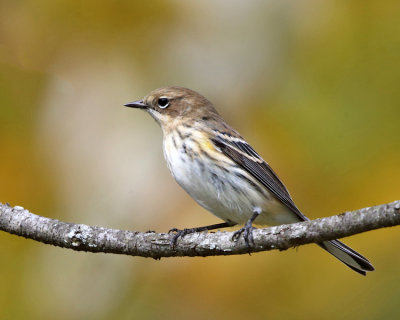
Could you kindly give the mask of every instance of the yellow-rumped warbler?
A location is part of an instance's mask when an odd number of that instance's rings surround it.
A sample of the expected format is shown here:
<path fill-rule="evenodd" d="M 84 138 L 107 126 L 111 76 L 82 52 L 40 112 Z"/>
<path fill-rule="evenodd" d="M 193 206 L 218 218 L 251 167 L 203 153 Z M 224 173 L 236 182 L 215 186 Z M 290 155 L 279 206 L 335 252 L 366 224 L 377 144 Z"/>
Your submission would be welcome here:
<path fill-rule="evenodd" d="M 233 234 L 236 240 L 242 233 L 248 247 L 253 241 L 253 222 L 262 225 L 277 225 L 309 220 L 296 206 L 286 188 L 272 169 L 236 131 L 226 123 L 216 110 L 211 102 L 197 92 L 181 87 L 167 87 L 154 90 L 143 99 L 126 104 L 125 106 L 142 109 L 148 112 L 162 128 L 164 157 L 173 176 L 181 187 L 200 205 L 226 222 L 224 223 L 191 229 L 177 230 L 173 243 L 179 238 L 189 233 L 233 226 L 237 224 L 244 224 L 243 228 Z M 356 272 L 365 275 L 367 271 L 374 271 L 373 267 L 367 259 L 339 241 L 333 240 L 317 244 Z"/>

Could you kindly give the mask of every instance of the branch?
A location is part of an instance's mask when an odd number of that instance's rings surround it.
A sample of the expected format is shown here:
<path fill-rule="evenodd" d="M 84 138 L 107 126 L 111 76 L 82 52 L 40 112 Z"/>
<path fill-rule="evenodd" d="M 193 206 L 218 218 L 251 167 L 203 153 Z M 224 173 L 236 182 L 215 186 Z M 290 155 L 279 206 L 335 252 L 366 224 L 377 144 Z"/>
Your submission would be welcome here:
<path fill-rule="evenodd" d="M 287 225 L 254 230 L 254 246 L 249 250 L 241 237 L 237 242 L 231 240 L 233 232 L 200 233 L 190 234 L 178 240 L 177 245 L 173 248 L 169 245 L 173 235 L 166 233 L 140 232 L 110 229 L 79 224 L 68 223 L 36 215 L 19 206 L 12 207 L 0 203 L 0 230 L 44 243 L 79 251 L 111 253 L 156 258 L 178 256 L 209 256 L 242 254 L 252 252 L 266 251 L 275 249 L 282 250 L 297 246 L 345 237 L 359 233 L 400 224 L 400 200 L 390 203 L 348 212 L 335 216 Z"/>

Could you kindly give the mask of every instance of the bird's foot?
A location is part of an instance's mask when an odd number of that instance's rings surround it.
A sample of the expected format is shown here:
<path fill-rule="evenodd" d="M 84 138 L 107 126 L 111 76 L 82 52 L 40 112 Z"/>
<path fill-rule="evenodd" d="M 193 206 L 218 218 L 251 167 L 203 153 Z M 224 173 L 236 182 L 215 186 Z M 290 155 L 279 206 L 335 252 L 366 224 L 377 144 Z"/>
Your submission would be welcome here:
<path fill-rule="evenodd" d="M 247 247 L 250 248 L 253 244 L 254 246 L 253 230 L 256 229 L 256 228 L 252 226 L 252 222 L 250 220 L 246 222 L 245 226 L 240 229 L 233 234 L 232 239 L 233 241 L 237 241 L 243 233 L 243 237 L 245 241 Z"/>
<path fill-rule="evenodd" d="M 201 232 L 205 231 L 212 230 L 229 227 L 234 225 L 236 224 L 230 221 L 229 221 L 227 222 L 199 227 L 191 228 L 186 228 L 181 230 L 176 228 L 171 229 L 168 233 L 172 233 L 172 232 L 176 233 L 171 240 L 170 243 L 173 248 L 176 244 L 178 239 L 188 234 L 194 233 L 197 232 Z"/>
<path fill-rule="evenodd" d="M 170 242 L 171 247 L 175 247 L 176 244 L 178 239 L 183 237 L 188 234 L 194 233 L 198 231 L 198 228 L 189 228 L 181 229 L 173 228 L 169 230 L 168 233 L 175 233 Z"/>

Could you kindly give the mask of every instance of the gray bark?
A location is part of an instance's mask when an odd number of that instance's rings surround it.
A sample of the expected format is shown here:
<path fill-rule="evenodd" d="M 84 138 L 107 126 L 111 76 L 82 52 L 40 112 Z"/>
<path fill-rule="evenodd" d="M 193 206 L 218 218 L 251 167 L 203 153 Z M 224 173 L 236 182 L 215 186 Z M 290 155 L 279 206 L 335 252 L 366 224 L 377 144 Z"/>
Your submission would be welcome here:
<path fill-rule="evenodd" d="M 400 224 L 400 200 L 390 203 L 361 209 L 325 218 L 288 225 L 257 229 L 253 231 L 255 245 L 248 249 L 242 237 L 237 241 L 232 241 L 233 232 L 224 232 L 220 231 L 213 233 L 204 232 L 187 235 L 179 239 L 174 248 L 169 244 L 174 234 L 149 232 L 143 232 L 109 229 L 100 227 L 69 223 L 36 215 L 19 206 L 12 207 L 0 203 L 0 230 L 44 243 L 79 251 L 111 253 L 156 258 L 179 256 L 206 256 L 242 254 L 252 252 L 266 251 L 275 249 L 282 250 L 306 244 L 341 238 L 376 229 L 393 226 Z"/>

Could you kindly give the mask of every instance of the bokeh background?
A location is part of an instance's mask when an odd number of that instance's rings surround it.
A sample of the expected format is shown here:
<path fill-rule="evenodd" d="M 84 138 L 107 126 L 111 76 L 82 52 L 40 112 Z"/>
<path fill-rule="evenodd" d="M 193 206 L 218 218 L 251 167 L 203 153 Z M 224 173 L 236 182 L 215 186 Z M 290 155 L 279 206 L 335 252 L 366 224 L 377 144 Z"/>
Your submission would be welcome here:
<path fill-rule="evenodd" d="M 152 119 L 143 112 L 122 107 L 124 103 L 141 98 L 154 88 L 169 85 L 185 86 L 200 92 L 216 104 L 219 111 L 279 173 L 300 208 L 312 219 L 400 199 L 400 159 L 400 2 L 395 0 L 381 1 L 274 1 L 139 1 L 1 0 L 0 8 L 0 201 L 22 206 L 38 214 L 71 222 L 142 231 L 199 226 L 220 222 L 188 197 L 171 178 L 163 160 L 160 130 Z M 354 236 L 344 240 L 374 262 L 377 271 L 364 277 L 355 274 L 313 244 L 291 250 L 230 257 L 150 259 L 111 255 L 74 252 L 41 244 L 0 232 L 0 319 L 242 319 L 246 317 L 254 319 L 393 319 L 399 317 L 400 281 L 399 228 L 392 228 Z"/>

